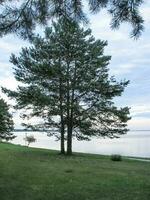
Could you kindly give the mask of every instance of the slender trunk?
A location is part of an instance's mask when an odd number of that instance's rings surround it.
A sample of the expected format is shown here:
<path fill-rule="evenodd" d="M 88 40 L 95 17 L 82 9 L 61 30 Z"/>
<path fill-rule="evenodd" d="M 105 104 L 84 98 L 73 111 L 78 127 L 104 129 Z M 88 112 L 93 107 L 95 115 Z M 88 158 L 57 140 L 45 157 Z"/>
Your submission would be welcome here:
<path fill-rule="evenodd" d="M 62 111 L 62 103 L 61 106 L 61 139 L 60 150 L 61 148 L 60 152 L 61 154 L 65 154 L 65 132 L 64 119 Z"/>
<path fill-rule="evenodd" d="M 67 155 L 71 155 L 72 153 L 72 131 L 70 125 L 70 90 L 69 77 L 70 79 L 69 74 L 69 63 L 67 63 L 68 67 L 67 68 Z"/>
<path fill-rule="evenodd" d="M 70 121 L 70 116 L 69 109 L 66 110 L 68 110 L 68 114 L 66 115 L 68 115 L 67 122 L 67 155 L 71 155 L 72 153 L 72 131 Z"/>
<path fill-rule="evenodd" d="M 61 117 L 61 145 L 60 143 L 61 152 L 60 150 L 61 154 L 65 154 L 65 146 L 64 139 L 65 141 L 64 135 L 65 131 L 64 128 L 64 124 L 62 116 Z"/>
<path fill-rule="evenodd" d="M 72 131 L 71 127 L 68 127 L 67 135 L 68 133 L 67 142 L 67 155 L 72 155 Z"/>
<path fill-rule="evenodd" d="M 61 125 L 61 140 L 60 144 L 61 142 L 60 146 L 61 150 L 61 154 L 65 154 L 65 144 L 64 140 L 65 140 L 64 136 L 65 132 L 64 121 L 63 111 L 62 104 L 62 93 L 61 92 L 63 91 L 60 91 L 60 111 Z"/>
<path fill-rule="evenodd" d="M 73 78 L 71 86 L 72 91 L 71 95 L 71 99 L 68 100 L 70 100 L 69 105 L 70 111 L 69 116 L 69 118 L 68 123 L 69 121 L 68 128 L 68 133 L 67 148 L 67 154 L 70 155 L 72 154 L 72 141 L 73 125 L 73 118 L 74 102 L 74 95 L 75 91 L 76 75 L 76 61 L 75 64 L 75 69 Z M 70 99 L 70 92 L 68 95 Z"/>
<path fill-rule="evenodd" d="M 68 143 L 67 143 L 68 145 L 67 148 L 68 146 L 67 153 L 69 155 L 73 154 L 72 153 L 72 139 L 73 125 L 73 102 L 71 98 L 71 103 L 70 116 L 69 120 L 68 135 L 69 135 L 68 139 Z M 73 95 L 74 97 L 74 93 L 73 91 Z"/>
<path fill-rule="evenodd" d="M 60 113 L 61 127 L 61 131 L 60 129 L 61 135 L 60 148 L 60 152 L 61 154 L 65 154 L 65 143 L 64 139 L 65 141 L 65 135 L 64 137 L 65 133 L 65 126 L 64 122 L 63 107 L 63 98 L 62 83 L 62 79 L 60 76 L 59 83 L 59 91 L 60 105 Z M 61 62 L 59 59 L 59 61 L 61 67 Z"/>
<path fill-rule="evenodd" d="M 73 124 L 73 112 L 72 107 L 70 110 L 70 114 L 68 124 L 68 133 L 67 148 L 67 155 L 72 155 L 72 138 Z"/>

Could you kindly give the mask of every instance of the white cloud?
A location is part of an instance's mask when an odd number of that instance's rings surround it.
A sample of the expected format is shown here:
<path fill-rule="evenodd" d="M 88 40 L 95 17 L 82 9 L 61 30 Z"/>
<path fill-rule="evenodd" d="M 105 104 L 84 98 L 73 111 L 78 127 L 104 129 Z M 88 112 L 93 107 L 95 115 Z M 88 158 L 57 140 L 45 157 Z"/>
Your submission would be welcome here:
<path fill-rule="evenodd" d="M 111 71 L 112 74 L 117 75 L 128 73 L 132 71 L 133 69 L 133 68 L 137 67 L 133 64 L 121 64 L 116 68 L 112 68 Z"/>
<path fill-rule="evenodd" d="M 134 118 L 128 122 L 128 125 L 129 129 L 134 130 L 150 130 L 150 118 L 138 117 L 139 118 Z"/>
<path fill-rule="evenodd" d="M 3 62 L 0 61 L 0 79 L 2 79 L 6 78 L 10 76 L 12 76 L 12 64 L 6 61 L 5 62 L 1 61 Z"/>
<path fill-rule="evenodd" d="M 8 35 L 10 36 L 7 36 L 3 38 L 0 39 L 0 50 L 4 52 L 5 53 L 9 54 L 19 52 L 22 47 L 25 46 L 29 45 L 29 43 L 18 38 L 12 35 Z"/>
<path fill-rule="evenodd" d="M 140 11 L 143 17 L 147 24 L 148 23 L 150 22 L 150 7 L 146 6 L 142 7 Z M 150 5 L 149 4 L 149 6 L 150 6 Z"/>
<path fill-rule="evenodd" d="M 149 113 L 150 115 L 150 103 L 144 103 L 146 104 L 132 105 L 131 106 L 131 115 L 133 116 L 137 116 L 137 115 Z"/>
<path fill-rule="evenodd" d="M 17 87 L 18 83 L 13 76 L 9 77 L 8 77 L 0 80 L 0 86 L 5 87 L 9 88 L 7 89 L 15 90 Z"/>
<path fill-rule="evenodd" d="M 90 16 L 91 26 L 90 26 L 95 37 L 98 38 L 102 39 L 107 40 L 110 42 L 114 42 L 121 41 L 127 39 L 128 39 L 128 34 L 125 32 L 127 32 L 126 28 L 121 27 L 123 28 L 122 29 L 115 31 L 111 30 L 110 26 L 111 20 L 111 18 L 109 14 L 104 10 L 99 13 L 95 15 Z"/>

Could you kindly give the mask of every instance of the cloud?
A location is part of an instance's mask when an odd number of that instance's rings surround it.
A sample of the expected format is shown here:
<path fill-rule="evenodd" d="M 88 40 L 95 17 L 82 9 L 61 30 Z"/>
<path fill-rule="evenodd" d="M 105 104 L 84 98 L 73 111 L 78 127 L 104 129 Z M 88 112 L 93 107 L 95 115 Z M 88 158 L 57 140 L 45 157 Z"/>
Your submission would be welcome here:
<path fill-rule="evenodd" d="M 19 52 L 22 47 L 25 46 L 29 45 L 29 43 L 18 38 L 13 35 L 8 35 L 10 36 L 7 36 L 3 38 L 0 39 L 0 51 L 3 51 L 4 53 L 11 54 L 13 51 L 13 53 L 18 52 Z"/>
<path fill-rule="evenodd" d="M 111 17 L 106 10 L 102 10 L 101 12 L 95 15 L 90 15 L 90 22 L 91 20 L 90 28 L 91 28 L 93 33 L 96 38 L 101 38 L 99 39 L 107 40 L 113 42 L 120 41 L 128 38 L 127 29 L 123 28 L 121 30 L 117 31 L 115 31 L 111 30 L 110 25 L 111 21 Z"/>
<path fill-rule="evenodd" d="M 12 72 L 11 68 L 12 70 L 11 65 L 9 62 L 5 61 L 6 62 L 0 62 L 0 79 L 4 79 L 5 76 L 6 78 L 12 75 L 12 74 L 11 70 Z"/>
<path fill-rule="evenodd" d="M 147 114 L 150 114 L 150 103 L 145 103 L 145 106 L 144 104 L 134 105 L 131 106 L 131 112 L 132 116 L 137 116 L 135 117 L 140 116 L 143 114 L 143 116 Z"/>
<path fill-rule="evenodd" d="M 5 87 L 9 88 L 7 89 L 15 90 L 17 87 L 18 83 L 13 76 L 12 77 L 8 77 L 0 80 L 0 86 Z"/>
<path fill-rule="evenodd" d="M 112 74 L 117 75 L 128 73 L 132 71 L 134 67 L 135 69 L 136 65 L 128 63 L 129 64 L 121 64 L 116 68 L 112 69 L 114 68 L 111 69 Z"/>
<path fill-rule="evenodd" d="M 150 3 L 149 5 L 142 7 L 140 11 L 146 23 L 149 23 L 150 21 Z"/>
<path fill-rule="evenodd" d="M 4 99 L 6 100 L 4 101 L 7 101 L 10 105 L 15 103 L 13 102 L 15 101 L 10 100 L 3 92 L 2 94 L 1 87 L 4 87 L 11 90 L 15 90 L 17 88 L 18 84 L 18 83 L 13 76 L 9 76 L 9 77 L 6 78 L 6 77 L 0 79 L 0 97 Z"/>
<path fill-rule="evenodd" d="M 150 130 L 150 118 L 140 117 L 136 118 L 134 118 L 128 122 L 128 126 L 130 130 Z"/>

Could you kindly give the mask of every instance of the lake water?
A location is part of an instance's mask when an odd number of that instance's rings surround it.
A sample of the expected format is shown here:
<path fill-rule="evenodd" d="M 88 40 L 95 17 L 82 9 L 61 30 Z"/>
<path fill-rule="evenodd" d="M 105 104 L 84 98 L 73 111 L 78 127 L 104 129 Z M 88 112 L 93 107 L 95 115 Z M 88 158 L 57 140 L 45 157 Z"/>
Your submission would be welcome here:
<path fill-rule="evenodd" d="M 120 154 L 126 156 L 145 157 L 150 158 L 150 131 L 130 131 L 129 133 L 117 139 L 93 139 L 90 141 L 79 141 L 73 140 L 73 151 L 77 152 L 81 152 L 92 153 L 108 155 L 115 154 Z M 59 150 L 59 145 L 60 147 L 59 141 L 57 142 L 56 143 L 55 138 L 46 136 L 46 133 L 40 132 L 28 132 L 27 135 L 34 135 L 34 136 L 37 140 L 36 142 L 31 144 L 30 146 L 33 147 L 37 147 L 42 148 Z M 25 145 L 25 141 L 24 140 L 26 132 L 16 132 L 14 133 L 17 137 L 11 142 L 15 144 Z"/>

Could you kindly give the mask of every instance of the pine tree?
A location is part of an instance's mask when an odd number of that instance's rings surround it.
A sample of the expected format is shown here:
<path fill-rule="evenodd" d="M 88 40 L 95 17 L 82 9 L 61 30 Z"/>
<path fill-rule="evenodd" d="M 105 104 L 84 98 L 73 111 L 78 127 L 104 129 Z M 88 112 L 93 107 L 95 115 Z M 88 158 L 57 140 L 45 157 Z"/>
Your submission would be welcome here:
<path fill-rule="evenodd" d="M 20 0 L 16 1 L 6 0 L 0 0 L 0 36 L 10 33 L 15 33 L 23 38 L 29 38 L 33 35 L 33 30 L 35 30 L 37 24 L 41 25 L 41 24 L 45 26 L 52 18 L 67 17 L 71 18 L 79 22 L 83 21 L 83 22 L 87 23 L 88 19 L 84 11 L 84 4 L 87 4 L 82 0 L 39 0 L 23 0 L 25 1 Z M 121 23 L 126 22 L 131 24 L 133 28 L 131 35 L 133 37 L 138 38 L 141 34 L 143 30 L 143 25 L 144 21 L 139 12 L 139 8 L 143 2 L 143 0 L 87 0 L 89 7 L 89 11 L 95 14 L 96 13 L 105 8 L 112 16 L 112 20 L 111 27 L 115 29 L 119 27 Z"/>
<path fill-rule="evenodd" d="M 15 137 L 12 132 L 13 128 L 13 123 L 12 116 L 9 112 L 9 108 L 7 104 L 4 100 L 0 98 L 0 140 L 4 140 L 3 139 L 7 141 L 10 140 L 14 139 Z"/>
<path fill-rule="evenodd" d="M 129 119 L 129 111 L 128 107 L 121 108 L 117 108 L 113 102 L 113 98 L 121 95 L 128 83 L 128 81 L 117 82 L 113 76 L 109 78 L 108 69 L 108 65 L 111 58 L 104 55 L 104 49 L 107 44 L 107 41 L 96 40 L 91 34 L 91 29 L 85 30 L 79 26 L 76 22 L 66 19 L 62 19 L 57 23 L 53 23 L 53 28 L 46 28 L 45 35 L 44 39 L 39 36 L 32 38 L 32 47 L 28 48 L 23 48 L 19 58 L 12 54 L 11 61 L 14 65 L 14 70 L 15 78 L 19 81 L 26 85 L 24 86 L 19 86 L 17 91 L 3 90 L 8 96 L 16 99 L 18 108 L 24 108 L 32 110 L 30 116 L 36 116 L 41 117 L 46 121 L 43 125 L 45 129 L 52 128 L 58 131 L 54 133 L 58 139 L 61 139 L 61 143 L 62 153 L 64 153 L 64 139 L 67 138 L 67 154 L 72 154 L 72 140 L 74 136 L 79 140 L 89 140 L 93 137 L 108 137 L 113 138 L 118 136 L 127 132 L 126 123 Z"/>

